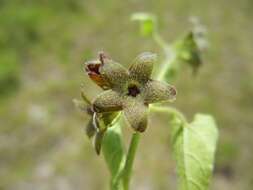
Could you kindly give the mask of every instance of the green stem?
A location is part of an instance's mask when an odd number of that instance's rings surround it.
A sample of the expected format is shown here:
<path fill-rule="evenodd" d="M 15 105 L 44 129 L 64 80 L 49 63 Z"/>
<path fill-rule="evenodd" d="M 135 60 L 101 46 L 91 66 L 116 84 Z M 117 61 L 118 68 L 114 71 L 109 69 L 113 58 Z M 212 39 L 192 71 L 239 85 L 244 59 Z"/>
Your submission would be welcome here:
<path fill-rule="evenodd" d="M 130 179 L 131 177 L 133 164 L 137 148 L 140 138 L 140 133 L 137 132 L 132 135 L 131 141 L 127 155 L 125 166 L 123 172 L 123 184 L 124 190 L 129 190 Z"/>
<path fill-rule="evenodd" d="M 168 45 L 162 38 L 159 34 L 158 32 L 154 32 L 153 35 L 153 37 L 154 41 L 166 52 L 164 53 L 168 52 L 166 50 L 170 47 Z"/>
<path fill-rule="evenodd" d="M 164 52 L 165 56 L 165 59 L 162 64 L 156 78 L 158 79 L 156 80 L 163 80 L 167 72 L 172 66 L 173 61 L 174 61 L 176 56 L 172 49 L 172 47 L 163 40 L 163 39 L 157 31 L 155 31 L 153 35 L 153 38 L 156 43 L 161 47 Z"/>
<path fill-rule="evenodd" d="M 171 114 L 173 116 L 175 116 L 179 118 L 185 126 L 187 126 L 187 122 L 188 124 L 186 117 L 179 111 L 175 108 L 169 107 L 162 107 L 154 106 L 150 106 L 150 110 L 155 112 L 159 112 Z"/>

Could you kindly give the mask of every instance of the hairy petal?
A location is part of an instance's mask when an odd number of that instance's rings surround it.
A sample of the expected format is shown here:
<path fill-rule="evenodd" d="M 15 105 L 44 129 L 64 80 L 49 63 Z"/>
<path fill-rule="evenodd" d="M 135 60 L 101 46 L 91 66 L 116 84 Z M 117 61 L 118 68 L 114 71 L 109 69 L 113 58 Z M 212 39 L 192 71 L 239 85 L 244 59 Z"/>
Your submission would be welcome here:
<path fill-rule="evenodd" d="M 99 70 L 102 65 L 100 61 L 98 60 L 93 60 L 91 61 L 87 61 L 85 64 L 85 71 L 93 82 L 94 82 L 99 86 L 105 90 L 110 88 L 110 86 L 107 81 L 103 78 L 99 71 Z"/>
<path fill-rule="evenodd" d="M 153 68 L 153 65 L 156 60 L 156 54 L 148 52 L 144 52 L 137 56 L 133 62 L 129 69 L 130 75 L 131 78 L 136 80 L 141 83 L 145 83 L 151 76 Z"/>
<path fill-rule="evenodd" d="M 97 132 L 95 136 L 94 143 L 95 150 L 98 156 L 100 153 L 101 149 L 103 141 L 103 140 L 106 130 L 105 131 L 101 131 Z"/>
<path fill-rule="evenodd" d="M 147 126 L 148 120 L 148 106 L 138 101 L 133 98 L 129 98 L 129 100 L 125 102 L 124 103 L 124 107 L 123 111 L 126 118 L 130 125 L 135 131 L 144 132 Z"/>
<path fill-rule="evenodd" d="M 120 64 L 106 57 L 106 58 L 103 59 L 103 63 L 99 70 L 100 73 L 103 79 L 105 79 L 109 84 L 112 89 L 121 89 L 124 85 L 128 79 L 128 72 L 126 68 L 125 68 Z"/>
<path fill-rule="evenodd" d="M 152 103 L 156 103 L 166 101 L 171 101 L 175 100 L 177 92 L 176 91 L 175 87 L 164 82 L 157 81 L 153 80 L 149 80 L 145 85 L 143 90 L 143 94 L 144 102 L 148 104 Z"/>
<path fill-rule="evenodd" d="M 96 98 L 93 102 L 93 107 L 94 111 L 99 113 L 104 112 L 109 112 L 118 111 L 122 110 L 122 97 L 116 92 L 112 90 L 108 90 L 106 91 L 105 91 L 98 96 Z"/>
<path fill-rule="evenodd" d="M 96 129 L 94 125 L 93 126 L 93 121 L 94 120 L 90 119 L 86 126 L 85 131 L 87 136 L 90 138 L 94 136 L 96 132 Z"/>

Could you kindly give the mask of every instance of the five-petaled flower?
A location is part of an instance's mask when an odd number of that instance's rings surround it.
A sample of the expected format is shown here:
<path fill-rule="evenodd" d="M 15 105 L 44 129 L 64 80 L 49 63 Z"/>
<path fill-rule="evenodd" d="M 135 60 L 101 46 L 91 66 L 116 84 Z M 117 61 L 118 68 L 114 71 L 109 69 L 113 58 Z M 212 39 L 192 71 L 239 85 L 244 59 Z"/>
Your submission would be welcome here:
<path fill-rule="evenodd" d="M 149 104 L 174 100 L 176 95 L 176 89 L 172 86 L 164 82 L 157 81 L 151 79 L 152 69 L 153 71 L 153 65 L 156 60 L 156 55 L 150 52 L 140 53 L 127 70 L 126 68 L 111 59 L 103 53 L 99 53 L 99 59 L 94 61 L 90 61 L 86 63 L 86 71 L 89 75 L 91 79 L 104 89 L 105 91 L 98 95 L 93 101 L 93 108 L 94 112 L 101 113 L 123 111 L 124 115 L 131 126 L 135 131 L 144 132 L 147 126 L 148 118 Z"/>

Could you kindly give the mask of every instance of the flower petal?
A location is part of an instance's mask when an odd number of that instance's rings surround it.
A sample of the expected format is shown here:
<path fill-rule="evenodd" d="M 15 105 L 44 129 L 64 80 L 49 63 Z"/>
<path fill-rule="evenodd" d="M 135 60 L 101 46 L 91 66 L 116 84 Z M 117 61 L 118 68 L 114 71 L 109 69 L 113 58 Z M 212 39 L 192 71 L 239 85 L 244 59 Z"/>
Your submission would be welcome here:
<path fill-rule="evenodd" d="M 122 99 L 120 95 L 116 92 L 112 90 L 109 90 L 105 91 L 98 96 L 96 98 L 93 102 L 93 107 L 94 111 L 99 113 L 104 112 L 109 112 L 118 111 L 122 110 Z"/>
<path fill-rule="evenodd" d="M 144 102 L 148 104 L 153 103 L 155 103 L 165 101 L 171 101 L 175 100 L 177 92 L 176 91 L 175 87 L 172 86 L 164 82 L 157 81 L 153 80 L 150 81 L 146 83 L 144 88 L 143 91 Z"/>
<path fill-rule="evenodd" d="M 99 71 L 99 70 L 102 65 L 102 63 L 98 60 L 93 60 L 91 61 L 87 61 L 85 64 L 85 71 L 93 82 L 94 82 L 99 86 L 105 90 L 110 88 L 110 86 L 107 81 L 103 78 Z"/>
<path fill-rule="evenodd" d="M 90 119 L 86 126 L 85 131 L 87 136 L 90 138 L 94 136 L 96 132 L 96 129 L 94 125 L 93 126 L 93 121 L 94 120 Z"/>
<path fill-rule="evenodd" d="M 125 116 L 127 120 L 131 126 L 135 131 L 144 132 L 147 126 L 148 120 L 148 106 L 144 105 L 143 103 L 139 102 L 133 98 L 129 99 L 129 100 L 125 102 L 123 111 Z"/>
<path fill-rule="evenodd" d="M 95 150 L 98 156 L 100 154 L 103 140 L 106 130 L 105 131 L 101 131 L 97 132 L 95 136 L 94 143 Z"/>
<path fill-rule="evenodd" d="M 148 52 L 144 52 L 137 56 L 137 57 L 133 62 L 129 69 L 130 75 L 130 77 L 136 80 L 141 83 L 145 83 L 150 77 L 152 73 L 153 67 L 153 65 L 156 60 L 156 54 Z"/>
<path fill-rule="evenodd" d="M 128 72 L 126 68 L 125 68 L 120 64 L 107 57 L 102 55 L 102 56 L 100 55 L 101 58 L 100 59 L 102 63 L 102 65 L 99 70 L 100 73 L 103 79 L 105 79 L 111 86 L 111 88 L 118 89 L 122 88 L 127 80 L 128 80 Z"/>

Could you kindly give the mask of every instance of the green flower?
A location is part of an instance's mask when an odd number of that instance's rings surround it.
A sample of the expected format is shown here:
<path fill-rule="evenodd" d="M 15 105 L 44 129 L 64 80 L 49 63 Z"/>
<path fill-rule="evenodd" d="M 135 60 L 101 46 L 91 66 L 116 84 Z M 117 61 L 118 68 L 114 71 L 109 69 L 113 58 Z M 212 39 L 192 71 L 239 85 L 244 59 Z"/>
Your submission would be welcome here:
<path fill-rule="evenodd" d="M 96 72 L 99 77 L 103 80 L 107 87 L 105 91 L 96 97 L 92 103 L 93 109 L 96 113 L 103 113 L 119 111 L 123 111 L 124 115 L 131 126 L 135 131 L 144 132 L 147 126 L 148 120 L 148 110 L 149 104 L 161 102 L 166 101 L 171 101 L 175 99 L 176 93 L 176 89 L 172 86 L 166 83 L 150 79 L 153 69 L 153 65 L 156 60 L 156 55 L 150 52 L 146 52 L 140 54 L 133 62 L 128 70 L 118 63 L 109 58 L 102 53 L 100 55 L 100 62 L 99 67 L 96 67 Z"/>

